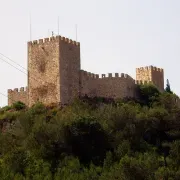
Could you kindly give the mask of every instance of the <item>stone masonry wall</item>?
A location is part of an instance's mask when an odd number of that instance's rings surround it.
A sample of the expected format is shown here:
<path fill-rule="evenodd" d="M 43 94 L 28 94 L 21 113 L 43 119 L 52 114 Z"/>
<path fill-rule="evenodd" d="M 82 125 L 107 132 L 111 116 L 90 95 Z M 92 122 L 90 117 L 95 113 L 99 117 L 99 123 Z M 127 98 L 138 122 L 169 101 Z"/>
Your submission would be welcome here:
<path fill-rule="evenodd" d="M 148 66 L 150 67 L 144 67 L 136 68 L 136 80 L 139 81 L 145 81 L 153 83 L 161 92 L 164 90 L 164 73 L 163 69 L 152 66 Z"/>
<path fill-rule="evenodd" d="M 52 37 L 49 39 L 50 38 L 41 39 L 38 41 L 29 42 L 28 45 L 28 82 L 29 94 L 28 92 L 29 100 L 29 106 L 31 106 L 38 101 L 42 102 L 46 105 L 59 103 L 60 101 L 60 84 L 59 63 L 59 38 Z"/>
<path fill-rule="evenodd" d="M 81 71 L 81 95 L 84 96 L 85 94 L 91 97 L 97 96 L 102 97 L 118 98 L 131 97 L 135 97 L 136 95 L 136 91 L 135 93 L 136 87 L 135 80 L 128 75 L 123 73 L 120 75 L 117 73 L 115 73 L 115 77 L 114 75 L 113 77 L 111 73 L 109 73 L 107 78 L 103 73 L 100 79 L 99 76 L 85 71 Z"/>
<path fill-rule="evenodd" d="M 15 102 L 20 101 L 27 105 L 28 105 L 28 92 L 27 88 L 21 87 L 20 89 L 16 88 L 13 90 L 9 89 L 8 92 L 8 105 L 10 106 Z"/>
<path fill-rule="evenodd" d="M 163 69 L 155 67 L 153 67 L 152 70 L 152 81 L 158 88 L 162 93 L 164 90 L 164 73 Z"/>
<path fill-rule="evenodd" d="M 79 80 L 80 64 L 80 43 L 73 41 L 67 38 L 61 38 L 60 45 L 60 67 L 59 71 L 60 77 L 60 100 L 62 104 L 66 104 L 70 103 L 73 99 L 79 96 L 79 86 L 80 78 Z"/>
<path fill-rule="evenodd" d="M 59 36 L 54 37 L 42 39 L 38 41 L 28 42 L 28 76 L 29 98 L 29 106 L 32 106 L 35 102 L 40 101 L 46 105 L 53 104 L 60 104 L 58 103 L 66 104 L 73 99 L 79 94 L 79 82 L 80 60 L 80 43 L 73 41 L 70 39 Z"/>

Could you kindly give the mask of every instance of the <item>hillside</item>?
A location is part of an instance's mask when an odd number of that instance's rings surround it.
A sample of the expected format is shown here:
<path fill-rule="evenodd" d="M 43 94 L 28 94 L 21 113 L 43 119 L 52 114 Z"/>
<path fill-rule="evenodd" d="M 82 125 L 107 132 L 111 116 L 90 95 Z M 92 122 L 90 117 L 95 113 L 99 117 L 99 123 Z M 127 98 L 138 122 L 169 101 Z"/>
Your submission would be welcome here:
<path fill-rule="evenodd" d="M 153 85 L 141 85 L 139 88 L 139 99 L 125 99 L 115 101 L 111 99 L 95 98 L 91 98 L 85 97 L 79 100 L 75 100 L 71 105 L 62 108 L 58 107 L 46 107 L 39 103 L 28 109 L 24 104 L 19 102 L 15 103 L 10 107 L 4 107 L 0 109 L 0 121 L 1 125 L 0 142 L 0 177 L 4 180 L 25 180 L 49 180 L 53 179 L 58 180 L 118 180 L 139 180 L 180 179 L 180 108 L 178 104 L 179 100 L 177 96 L 168 90 L 161 94 Z"/>

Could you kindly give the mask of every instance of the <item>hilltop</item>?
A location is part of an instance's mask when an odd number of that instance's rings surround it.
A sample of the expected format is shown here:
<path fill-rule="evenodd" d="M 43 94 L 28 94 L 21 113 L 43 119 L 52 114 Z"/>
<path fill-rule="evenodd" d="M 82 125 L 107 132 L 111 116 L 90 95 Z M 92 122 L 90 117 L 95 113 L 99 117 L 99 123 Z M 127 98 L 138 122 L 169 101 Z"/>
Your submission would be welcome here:
<path fill-rule="evenodd" d="M 44 180 L 58 179 L 63 180 L 83 180 L 87 179 L 100 180 L 110 180 L 119 179 L 123 180 L 164 179 L 180 179 L 180 159 L 179 155 L 180 143 L 180 109 L 178 104 L 179 100 L 177 96 L 168 89 L 164 92 L 159 92 L 154 85 L 140 85 L 138 89 L 138 99 L 128 98 L 116 100 L 96 97 L 94 98 L 85 97 L 75 100 L 70 104 L 64 107 L 48 107 L 38 102 L 30 108 L 21 102 L 17 102 L 12 105 L 0 109 L 0 121 L 1 125 L 0 142 L 0 175 L 1 179 L 8 179 L 21 180 L 25 179 Z"/>

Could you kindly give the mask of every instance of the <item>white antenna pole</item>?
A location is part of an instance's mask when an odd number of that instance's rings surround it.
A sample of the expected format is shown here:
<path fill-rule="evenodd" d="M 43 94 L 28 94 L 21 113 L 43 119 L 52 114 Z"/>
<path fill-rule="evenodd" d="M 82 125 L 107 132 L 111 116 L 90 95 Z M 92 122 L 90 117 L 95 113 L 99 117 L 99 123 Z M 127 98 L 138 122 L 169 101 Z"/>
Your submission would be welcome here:
<path fill-rule="evenodd" d="M 31 12 L 30 14 L 30 41 L 32 41 L 32 31 L 31 18 Z"/>
<path fill-rule="evenodd" d="M 59 35 L 59 15 L 58 17 L 58 37 Z"/>
<path fill-rule="evenodd" d="M 75 28 L 76 30 L 76 42 L 77 40 L 77 23 Z"/>

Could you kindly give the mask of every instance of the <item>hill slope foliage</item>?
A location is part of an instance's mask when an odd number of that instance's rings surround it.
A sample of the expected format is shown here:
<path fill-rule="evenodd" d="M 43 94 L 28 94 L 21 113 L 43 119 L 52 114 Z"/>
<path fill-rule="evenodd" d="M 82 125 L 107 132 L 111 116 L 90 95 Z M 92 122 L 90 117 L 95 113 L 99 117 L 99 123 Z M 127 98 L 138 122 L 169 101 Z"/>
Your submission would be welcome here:
<path fill-rule="evenodd" d="M 0 141 L 0 175 L 1 179 L 6 180 L 14 179 L 15 180 L 80 180 L 133 180 L 180 179 L 180 109 L 177 102 L 177 96 L 170 91 L 166 91 L 161 94 L 153 85 L 143 85 L 139 87 L 139 99 L 126 99 L 114 101 L 110 99 L 96 98 L 91 98 L 85 97 L 79 100 L 75 100 L 71 105 L 62 108 L 56 107 L 46 107 L 39 103 L 28 109 L 24 104 L 20 102 L 14 103 L 12 107 L 4 107 L 0 109 L 0 122 L 1 126 Z"/>

